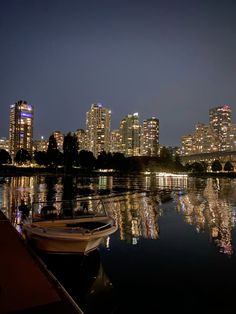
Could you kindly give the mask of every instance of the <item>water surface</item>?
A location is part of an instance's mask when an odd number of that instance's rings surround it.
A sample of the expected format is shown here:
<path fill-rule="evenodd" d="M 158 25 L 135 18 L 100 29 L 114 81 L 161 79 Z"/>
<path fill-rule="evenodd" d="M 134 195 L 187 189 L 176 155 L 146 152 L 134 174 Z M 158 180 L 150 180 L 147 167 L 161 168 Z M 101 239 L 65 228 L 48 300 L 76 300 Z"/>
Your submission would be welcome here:
<path fill-rule="evenodd" d="M 81 178 L 43 177 L 27 177 L 9 178 L 7 182 L 0 186 L 0 204 L 13 223 L 16 221 L 15 209 L 22 198 L 27 202 L 68 199 L 87 193 L 102 195 L 112 193 L 110 200 L 109 211 L 114 217 L 119 225 L 119 230 L 109 238 L 95 251 L 88 256 L 67 256 L 57 255 L 53 256 L 41 255 L 44 261 L 86 313 L 171 313 L 175 312 L 190 313 L 235 313 L 234 303 L 236 276 L 235 241 L 236 179 L 207 179 L 166 176 L 153 174 L 146 176 Z"/>

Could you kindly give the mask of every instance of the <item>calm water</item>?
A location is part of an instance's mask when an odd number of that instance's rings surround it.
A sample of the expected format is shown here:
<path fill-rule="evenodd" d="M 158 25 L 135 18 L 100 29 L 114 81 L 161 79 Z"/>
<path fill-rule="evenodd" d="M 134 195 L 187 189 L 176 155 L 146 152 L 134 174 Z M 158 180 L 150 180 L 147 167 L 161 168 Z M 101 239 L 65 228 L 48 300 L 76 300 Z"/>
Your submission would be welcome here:
<path fill-rule="evenodd" d="M 87 256 L 72 255 L 68 256 L 58 255 L 51 256 L 41 255 L 41 257 L 55 275 L 86 313 L 235 313 L 236 277 L 236 228 L 236 179 L 205 179 L 154 175 L 116 178 L 112 177 L 84 178 L 27 177 L 9 178 L 6 183 L 0 185 L 0 206 L 14 223 L 16 219 L 14 210 L 23 197 L 26 202 L 69 199 L 85 193 L 102 194 L 113 193 L 109 207 L 110 214 L 114 216 L 119 225 L 119 230 L 104 242 L 97 250 Z"/>

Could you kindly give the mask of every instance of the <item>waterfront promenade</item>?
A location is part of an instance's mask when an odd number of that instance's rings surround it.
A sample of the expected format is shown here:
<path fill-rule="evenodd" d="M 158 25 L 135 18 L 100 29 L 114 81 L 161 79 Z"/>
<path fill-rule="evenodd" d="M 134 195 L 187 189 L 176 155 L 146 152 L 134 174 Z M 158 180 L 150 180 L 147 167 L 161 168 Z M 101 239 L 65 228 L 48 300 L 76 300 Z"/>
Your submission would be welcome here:
<path fill-rule="evenodd" d="M 1 211 L 0 212 L 0 249 L 1 253 L 0 266 L 0 313 L 3 314 L 7 313 L 22 314 L 37 314 L 41 313 L 45 314 L 50 313 L 66 313 L 68 314 L 83 313 L 70 297 L 59 283 L 46 269 L 37 258 L 33 252 L 26 246 L 18 233 Z"/>

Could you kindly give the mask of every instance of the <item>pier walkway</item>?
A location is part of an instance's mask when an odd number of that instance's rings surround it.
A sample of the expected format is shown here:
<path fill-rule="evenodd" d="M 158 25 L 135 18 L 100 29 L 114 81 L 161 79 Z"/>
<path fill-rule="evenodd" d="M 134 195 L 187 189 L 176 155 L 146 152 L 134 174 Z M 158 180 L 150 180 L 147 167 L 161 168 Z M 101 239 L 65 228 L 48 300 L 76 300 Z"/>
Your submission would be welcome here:
<path fill-rule="evenodd" d="M 3 314 L 7 313 L 12 314 L 44 314 L 55 313 L 59 314 L 63 313 L 70 314 L 84 314 L 73 301 L 56 279 L 49 273 L 36 257 L 24 243 L 20 235 L 0 210 L 0 313 Z"/>

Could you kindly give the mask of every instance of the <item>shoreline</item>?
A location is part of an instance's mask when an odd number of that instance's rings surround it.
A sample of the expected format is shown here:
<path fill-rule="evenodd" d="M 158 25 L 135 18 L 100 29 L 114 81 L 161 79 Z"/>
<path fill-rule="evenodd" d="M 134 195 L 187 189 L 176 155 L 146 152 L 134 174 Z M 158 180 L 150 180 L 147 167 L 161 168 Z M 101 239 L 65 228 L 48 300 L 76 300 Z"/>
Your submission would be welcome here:
<path fill-rule="evenodd" d="M 78 169 L 74 169 L 70 172 L 65 172 L 63 168 L 35 168 L 27 167 L 5 166 L 0 166 L 0 176 L 4 177 L 19 176 L 42 175 L 66 176 L 89 176 L 94 177 L 102 175 L 104 176 L 121 175 L 121 176 L 126 175 L 140 175 L 144 172 L 132 171 L 121 171 L 117 170 L 108 172 L 95 170 Z M 190 177 L 205 177 L 203 178 L 212 177 L 219 177 L 236 178 L 236 172 L 198 172 L 200 173 L 184 172 Z M 179 174 L 184 174 L 180 171 Z M 171 169 L 169 172 L 172 173 Z M 178 172 L 174 173 L 178 174 Z"/>

